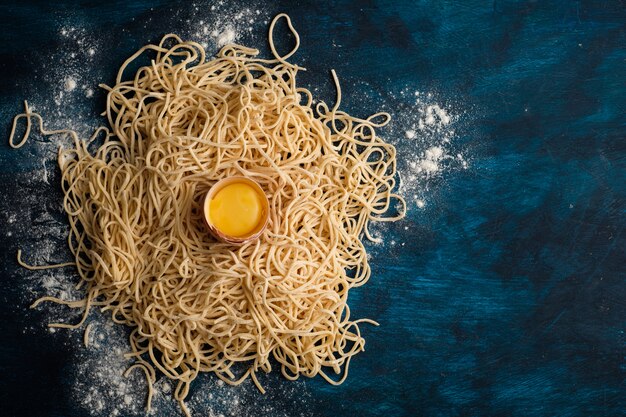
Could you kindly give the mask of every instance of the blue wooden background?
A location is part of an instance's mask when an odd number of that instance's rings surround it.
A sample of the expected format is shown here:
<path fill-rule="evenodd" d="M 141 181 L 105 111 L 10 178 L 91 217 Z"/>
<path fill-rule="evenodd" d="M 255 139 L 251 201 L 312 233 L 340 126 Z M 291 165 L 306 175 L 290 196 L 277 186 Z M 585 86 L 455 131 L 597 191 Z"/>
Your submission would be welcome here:
<path fill-rule="evenodd" d="M 344 79 L 347 110 L 364 116 L 382 102 L 392 109 L 402 104 L 402 97 L 384 94 L 410 85 L 439 92 L 441 97 L 471 107 L 458 140 L 471 158 L 471 169 L 446 173 L 445 179 L 431 184 L 428 210 L 411 210 L 407 222 L 388 227 L 388 237 L 406 244 L 373 248 L 373 279 L 350 296 L 353 315 L 378 319 L 380 328 L 365 328 L 366 350 L 353 361 L 348 381 L 338 388 L 316 379 L 299 386 L 308 397 L 281 398 L 279 376 L 268 379 L 269 395 L 251 394 L 250 400 L 261 406 L 273 401 L 284 415 L 355 416 L 609 416 L 626 415 L 626 247 L 624 235 L 626 204 L 626 4 L 622 1 L 318 1 L 248 3 L 272 14 L 283 10 L 291 15 L 304 43 L 296 59 L 303 59 L 309 71 L 303 80 L 319 87 L 321 96 L 333 100 L 327 69 L 333 66 Z M 187 3 L 148 1 L 21 2 L 0 4 L 0 131 L 8 135 L 10 120 L 30 93 L 44 93 L 52 87 L 32 81 L 39 64 L 58 46 L 58 21 L 76 21 L 107 40 L 95 72 L 111 83 L 117 66 L 136 48 L 182 26 Z M 81 416 L 86 414 L 67 393 L 67 360 L 78 347 L 58 342 L 40 326 L 24 333 L 34 320 L 45 321 L 45 314 L 25 313 L 27 303 L 17 279 L 14 238 L 2 235 L 0 294 L 0 414 L 8 416 Z M 5 140 L 0 147 L 0 212 L 19 212 L 20 181 L 38 167 L 28 161 L 29 151 L 10 151 Z M 380 96 L 379 102 L 351 99 L 359 94 L 355 80 L 365 80 Z M 93 112 L 103 109 L 101 93 L 85 105 Z M 49 204 L 59 203 L 60 191 L 52 185 Z M 343 44 L 340 53 L 329 45 L 332 40 Z M 264 47 L 258 35 L 254 46 Z"/>

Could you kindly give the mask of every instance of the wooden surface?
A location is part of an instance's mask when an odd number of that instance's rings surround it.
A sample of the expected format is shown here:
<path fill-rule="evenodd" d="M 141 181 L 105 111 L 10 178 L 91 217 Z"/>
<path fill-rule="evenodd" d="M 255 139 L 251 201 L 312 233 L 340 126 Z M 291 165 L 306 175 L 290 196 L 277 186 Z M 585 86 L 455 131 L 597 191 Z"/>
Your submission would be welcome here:
<path fill-rule="evenodd" d="M 250 415 L 388 416 L 618 416 L 626 410 L 626 249 L 624 234 L 626 199 L 626 3 L 618 1 L 367 1 L 249 3 L 271 15 L 284 10 L 291 15 L 303 41 L 297 57 L 309 69 L 302 82 L 318 87 L 321 98 L 334 99 L 328 69 L 335 68 L 344 82 L 344 109 L 363 117 L 385 104 L 389 112 L 412 103 L 397 92 L 406 87 L 434 92 L 463 116 L 455 142 L 471 162 L 468 170 L 452 170 L 427 183 L 428 206 L 421 210 L 411 205 L 407 220 L 384 227 L 386 244 L 372 247 L 372 281 L 351 293 L 352 315 L 378 320 L 380 327 L 363 327 L 367 350 L 353 359 L 347 383 L 335 388 L 318 379 L 290 386 L 276 373 L 264 379 L 269 395 L 246 391 L 246 402 L 258 405 L 239 412 Z M 104 42 L 91 74 L 110 84 L 120 63 L 140 46 L 185 25 L 185 15 L 212 14 L 206 2 L 198 12 L 188 4 L 162 1 L 92 2 L 57 2 L 0 4 L 0 124 L 6 135 L 23 98 L 53 96 L 57 86 L 41 75 L 44 62 L 62 46 L 57 32 L 63 23 L 82 26 Z M 2 250 L 0 309 L 0 414 L 10 416 L 81 416 L 90 414 L 72 395 L 71 357 L 83 347 L 44 330 L 49 317 L 42 311 L 29 312 L 27 306 L 37 293 L 25 291 L 26 275 L 15 262 L 16 248 L 44 239 L 23 226 L 19 233 L 1 233 Z M 58 213 L 61 194 L 53 180 L 44 194 L 27 179 L 40 175 L 41 160 L 36 141 L 19 151 L 10 150 L 5 140 L 0 147 L 0 215 L 6 231 L 15 227 L 8 218 L 29 222 L 20 214 L 30 210 L 28 195 L 39 191 L 41 209 Z M 98 113 L 104 105 L 102 92 L 65 112 Z M 411 152 L 412 143 L 398 146 L 399 158 Z M 366 82 L 373 99 L 360 99 L 364 89 L 358 81 Z M 215 401 L 201 400 L 203 410 L 217 410 Z M 250 45 L 268 50 L 261 35 Z M 57 260 L 68 254 L 59 242 Z M 265 33 L 266 25 L 257 23 L 253 30 Z M 236 1 L 233 8 L 249 6 Z"/>

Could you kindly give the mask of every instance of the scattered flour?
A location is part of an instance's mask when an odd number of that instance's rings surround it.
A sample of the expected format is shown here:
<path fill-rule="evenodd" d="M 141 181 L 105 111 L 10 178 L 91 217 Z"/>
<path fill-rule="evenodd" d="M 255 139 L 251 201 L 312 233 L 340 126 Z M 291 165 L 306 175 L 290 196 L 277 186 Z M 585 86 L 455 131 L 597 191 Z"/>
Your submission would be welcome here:
<path fill-rule="evenodd" d="M 54 296 L 64 300 L 73 301 L 81 298 L 75 289 L 73 283 L 66 280 L 64 276 L 58 276 L 51 270 L 46 272 L 46 274 L 43 278 L 42 285 L 48 295 Z"/>
<path fill-rule="evenodd" d="M 231 43 L 241 43 L 245 40 L 246 45 L 260 34 L 266 34 L 265 27 L 269 21 L 269 15 L 267 11 L 259 8 L 253 8 L 251 4 L 242 3 L 238 5 L 223 1 L 217 1 L 209 4 L 202 2 L 194 2 L 187 11 L 191 13 L 187 16 L 181 9 L 174 13 L 174 17 L 184 22 L 184 27 L 178 28 L 179 24 L 175 22 L 176 28 L 175 32 L 185 39 L 196 41 L 206 49 L 209 54 L 215 53 L 220 48 Z M 145 25 L 150 26 L 150 18 Z"/>
<path fill-rule="evenodd" d="M 81 338 L 83 330 L 74 332 L 71 337 L 75 347 L 70 373 L 73 377 L 72 395 L 77 403 L 83 408 L 85 412 L 93 416 L 105 416 L 135 414 L 142 412 L 147 392 L 147 387 L 144 375 L 141 371 L 135 370 L 126 377 L 123 375 L 127 368 L 132 364 L 132 360 L 125 358 L 123 354 L 130 351 L 130 346 L 127 338 L 128 332 L 123 326 L 113 324 L 108 315 L 94 311 L 90 316 L 91 327 L 89 348 L 83 347 Z"/>
<path fill-rule="evenodd" d="M 407 87 L 398 96 L 410 102 L 393 115 L 398 119 L 394 122 L 393 131 L 401 130 L 404 134 L 402 139 L 393 141 L 398 150 L 398 169 L 400 177 L 400 192 L 406 197 L 409 210 L 413 207 L 425 208 L 432 180 L 440 178 L 450 169 L 468 169 L 468 164 L 462 152 L 454 142 L 457 137 L 456 129 L 463 126 L 463 114 L 456 114 L 459 105 L 445 105 L 438 103 L 434 94 L 417 91 L 412 93 Z"/>
<path fill-rule="evenodd" d="M 217 34 L 216 32 L 212 32 L 212 34 L 216 37 L 217 45 L 221 47 L 228 44 L 232 44 L 235 40 L 237 36 L 236 32 L 234 31 L 232 27 L 228 27 L 221 33 Z"/>
<path fill-rule="evenodd" d="M 429 175 L 433 174 L 439 170 L 439 163 L 444 156 L 444 152 L 442 148 L 438 146 L 434 146 L 429 148 L 425 151 L 421 160 L 409 162 L 409 166 L 417 173 L 425 173 Z"/>
<path fill-rule="evenodd" d="M 438 105 L 430 105 L 425 108 L 424 114 L 424 118 L 420 120 L 420 125 L 423 130 L 425 124 L 426 125 L 431 126 L 437 123 L 437 119 L 444 126 L 450 123 L 450 118 L 445 110 Z"/>
<path fill-rule="evenodd" d="M 73 128 L 85 136 L 98 125 L 98 114 L 95 110 L 95 104 L 87 99 L 92 98 L 99 82 L 105 79 L 105 66 L 101 65 L 103 57 L 102 51 L 104 47 L 103 39 L 94 35 L 93 30 L 89 27 L 62 22 L 58 32 L 58 47 L 46 54 L 37 57 L 33 64 L 34 76 L 33 82 L 26 85 L 16 85 L 26 91 L 25 97 L 33 108 L 43 116 L 48 129 Z M 34 85 L 38 85 L 37 89 L 27 91 Z"/>

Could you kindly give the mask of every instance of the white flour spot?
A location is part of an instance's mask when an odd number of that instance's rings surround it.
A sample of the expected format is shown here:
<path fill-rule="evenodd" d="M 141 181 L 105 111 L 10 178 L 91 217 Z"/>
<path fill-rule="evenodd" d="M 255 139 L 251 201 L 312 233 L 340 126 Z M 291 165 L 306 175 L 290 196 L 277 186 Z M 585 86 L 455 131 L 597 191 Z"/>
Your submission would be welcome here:
<path fill-rule="evenodd" d="M 68 92 L 71 91 L 73 91 L 76 87 L 77 84 L 75 79 L 72 77 L 67 77 L 64 82 L 64 90 Z"/>
<path fill-rule="evenodd" d="M 414 103 L 392 114 L 392 134 L 389 140 L 397 147 L 398 169 L 400 177 L 400 193 L 406 197 L 409 210 L 413 207 L 424 208 L 428 199 L 432 179 L 442 177 L 451 169 L 467 169 L 469 164 L 462 152 L 453 142 L 457 135 L 455 130 L 457 126 L 462 126 L 462 114 L 457 114 L 459 105 L 444 105 L 436 102 L 434 93 L 426 93 L 418 91 L 412 92 L 407 88 L 400 92 L 400 97 Z M 401 141 L 395 133 L 400 129 L 404 133 Z"/>
<path fill-rule="evenodd" d="M 444 126 L 450 123 L 450 118 L 445 110 L 438 105 L 431 105 L 425 108 L 424 114 L 424 118 L 419 121 L 423 123 L 419 123 L 420 128 L 423 129 L 425 125 L 431 126 L 438 122 Z"/>
<path fill-rule="evenodd" d="M 421 160 L 409 162 L 409 166 L 417 173 L 424 173 L 427 175 L 431 175 L 435 173 L 439 170 L 439 163 L 443 156 L 443 149 L 437 146 L 433 146 L 425 151 Z"/>
<path fill-rule="evenodd" d="M 222 46 L 233 43 L 235 40 L 237 35 L 236 34 L 232 27 L 228 27 L 221 33 L 217 34 L 216 38 L 217 40 L 217 44 L 218 46 Z"/>

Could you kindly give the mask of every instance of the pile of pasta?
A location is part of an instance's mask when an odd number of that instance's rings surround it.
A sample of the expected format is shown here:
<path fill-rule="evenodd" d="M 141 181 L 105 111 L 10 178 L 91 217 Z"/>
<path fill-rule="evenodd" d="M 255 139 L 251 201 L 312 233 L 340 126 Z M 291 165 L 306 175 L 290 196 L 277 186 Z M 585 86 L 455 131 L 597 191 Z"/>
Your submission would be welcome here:
<path fill-rule="evenodd" d="M 297 86 L 296 77 L 301 68 L 286 61 L 298 48 L 299 38 L 286 14 L 274 18 L 268 33 L 273 59 L 260 59 L 256 50 L 237 45 L 227 45 L 213 58 L 208 59 L 202 46 L 167 34 L 158 45 L 145 45 L 121 66 L 115 86 L 106 87 L 108 128 L 100 128 L 91 140 L 82 140 L 72 131 L 45 131 L 41 116 L 29 108 L 15 119 L 10 142 L 15 148 L 24 145 L 34 119 L 44 134 L 69 133 L 75 146 L 59 150 L 65 208 L 70 224 L 69 244 L 86 297 L 78 302 L 45 297 L 36 302 L 52 301 L 85 310 L 80 324 L 54 323 L 50 326 L 75 328 L 84 325 L 92 306 L 111 313 L 112 321 L 132 327 L 129 355 L 145 373 L 151 386 L 158 370 L 178 383 L 174 394 L 183 408 L 192 381 L 202 372 L 211 372 L 229 384 L 238 384 L 250 377 L 262 391 L 257 375 L 278 365 L 286 379 L 320 376 L 335 385 L 346 379 L 350 359 L 365 347 L 358 325 L 371 320 L 352 318 L 347 302 L 350 289 L 363 285 L 371 275 L 363 238 L 371 238 L 367 225 L 373 221 L 395 221 L 404 215 L 404 200 L 394 192 L 396 181 L 395 148 L 378 137 L 376 130 L 390 121 L 387 112 L 360 119 L 340 111 L 341 92 L 334 72 L 339 97 L 333 107 L 314 101 L 311 91 Z M 262 187 L 270 202 L 269 226 L 258 240 L 236 246 L 212 240 L 203 221 L 202 199 L 214 182 L 234 175 L 251 178 Z M 283 17 L 297 42 L 292 51 L 282 56 L 276 51 L 272 36 L 276 22 Z M 18 144 L 14 142 L 16 123 L 24 117 L 28 132 Z M 147 54 L 152 62 L 129 76 L 127 68 Z"/>

